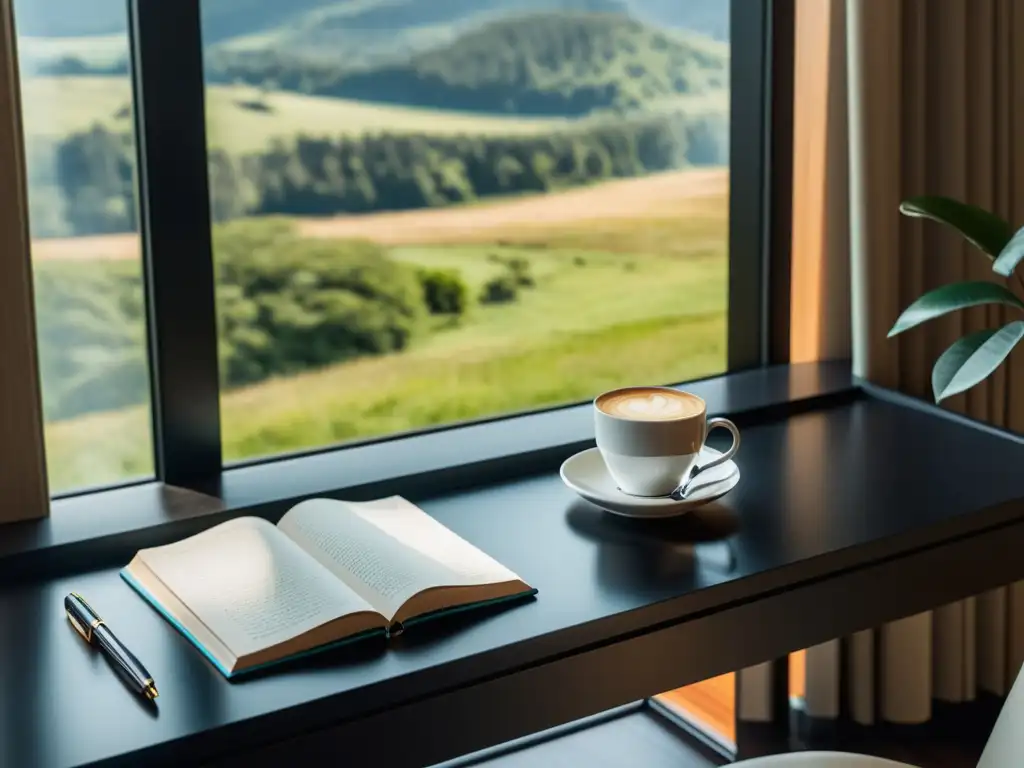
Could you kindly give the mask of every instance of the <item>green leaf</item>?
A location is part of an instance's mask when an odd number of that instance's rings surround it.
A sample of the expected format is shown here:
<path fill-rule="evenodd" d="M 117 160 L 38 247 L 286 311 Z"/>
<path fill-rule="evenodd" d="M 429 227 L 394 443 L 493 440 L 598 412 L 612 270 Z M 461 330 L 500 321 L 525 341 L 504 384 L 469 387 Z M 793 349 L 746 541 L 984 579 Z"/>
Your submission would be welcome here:
<path fill-rule="evenodd" d="M 999 254 L 992 266 L 993 271 L 1005 277 L 1009 277 L 1020 262 L 1024 257 L 1024 228 L 1020 228 L 1013 236 Z"/>
<path fill-rule="evenodd" d="M 1024 321 L 1014 321 L 997 330 L 990 329 L 974 333 L 962 338 L 949 347 L 934 364 L 932 375 L 932 386 L 936 403 L 969 389 L 988 377 L 1001 364 L 1024 335 Z"/>
<path fill-rule="evenodd" d="M 1000 254 L 1010 241 L 1014 233 L 1013 228 L 1001 218 L 981 208 L 963 203 L 955 199 L 938 196 L 920 196 L 907 199 L 899 206 L 902 214 L 912 217 L 927 218 L 952 227 L 974 245 L 993 258 Z"/>
<path fill-rule="evenodd" d="M 985 281 L 975 281 L 949 284 L 925 294 L 909 306 L 900 316 L 888 334 L 890 338 L 922 323 L 953 311 L 979 305 L 995 303 L 1004 304 L 1024 309 L 1024 303 L 1005 287 L 999 284 Z"/>

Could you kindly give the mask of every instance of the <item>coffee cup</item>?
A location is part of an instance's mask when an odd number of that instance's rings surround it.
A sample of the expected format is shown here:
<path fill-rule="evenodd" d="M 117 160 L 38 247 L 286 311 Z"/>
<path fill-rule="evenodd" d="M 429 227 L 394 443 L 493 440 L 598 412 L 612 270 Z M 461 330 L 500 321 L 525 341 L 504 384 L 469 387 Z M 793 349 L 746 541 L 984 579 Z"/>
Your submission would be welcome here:
<path fill-rule="evenodd" d="M 675 491 L 691 472 L 710 431 L 717 427 L 725 428 L 733 435 L 732 445 L 723 455 L 700 466 L 701 472 L 730 460 L 737 453 L 740 443 L 739 429 L 726 418 L 707 418 L 706 403 L 697 395 L 666 387 L 628 387 L 605 392 L 594 400 L 594 410 L 596 443 L 611 476 L 621 491 L 630 495 L 646 497 L 666 496 Z"/>

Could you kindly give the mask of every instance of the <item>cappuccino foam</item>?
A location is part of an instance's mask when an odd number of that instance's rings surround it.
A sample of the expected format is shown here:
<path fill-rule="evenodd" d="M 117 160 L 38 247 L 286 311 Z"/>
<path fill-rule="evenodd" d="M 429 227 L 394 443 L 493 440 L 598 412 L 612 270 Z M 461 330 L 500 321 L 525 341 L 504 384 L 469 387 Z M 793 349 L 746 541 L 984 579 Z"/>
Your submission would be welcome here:
<path fill-rule="evenodd" d="M 611 392 L 601 396 L 597 401 L 597 407 L 606 414 L 622 418 L 640 421 L 661 421 L 685 418 L 699 415 L 704 409 L 704 403 L 697 397 L 678 391 L 655 388 L 635 388 Z"/>

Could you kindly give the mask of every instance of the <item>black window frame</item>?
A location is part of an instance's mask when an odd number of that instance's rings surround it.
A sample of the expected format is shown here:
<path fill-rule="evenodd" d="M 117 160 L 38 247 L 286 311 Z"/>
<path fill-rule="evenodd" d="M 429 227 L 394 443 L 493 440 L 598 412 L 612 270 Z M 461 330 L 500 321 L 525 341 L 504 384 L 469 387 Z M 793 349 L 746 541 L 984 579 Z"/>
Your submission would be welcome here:
<path fill-rule="evenodd" d="M 222 453 L 213 252 L 208 184 L 201 0 L 128 0 L 138 156 L 139 198 L 148 324 L 155 480 L 197 490 L 208 490 L 225 469 Z M 770 314 L 772 151 L 772 54 L 773 0 L 731 0 L 730 151 L 729 251 L 727 373 L 779 362 L 770 349 L 772 321 Z M 301 453 L 311 455 L 408 437 L 405 433 L 362 442 L 321 446 Z M 291 455 L 254 458 L 244 464 L 293 459 Z M 518 415 L 505 414 L 480 421 L 496 421 Z M 439 427 L 448 431 L 466 424 Z"/>
<path fill-rule="evenodd" d="M 199 0 L 127 0 L 130 10 L 139 153 L 140 183 L 152 379 L 156 477 L 54 496 L 49 518 L 5 525 L 0 534 L 0 580 L 44 578 L 123 563 L 140 548 L 168 543 L 244 513 L 275 521 L 295 502 L 314 496 L 362 500 L 400 493 L 415 501 L 553 470 L 571 454 L 594 443 L 590 402 L 491 418 L 363 442 L 331 446 L 224 467 L 221 458 L 210 215 L 207 202 Z M 850 392 L 849 365 L 788 365 L 792 125 L 792 68 L 793 0 L 731 0 L 732 30 L 731 98 L 728 370 L 722 375 L 684 383 L 707 401 L 711 415 L 727 414 L 740 424 L 814 407 Z"/>
<path fill-rule="evenodd" d="M 139 213 L 147 312 L 155 476 L 101 488 L 84 488 L 53 496 L 52 512 L 56 516 L 88 514 L 89 523 L 62 524 L 58 533 L 14 535 L 30 548 L 137 529 L 181 516 L 180 500 L 168 505 L 158 493 L 134 524 L 104 509 L 122 499 L 144 499 L 147 485 L 196 491 L 219 503 L 195 505 L 204 515 L 214 510 L 259 509 L 318 493 L 346 490 L 352 498 L 420 489 L 445 490 L 535 471 L 591 438 L 587 407 L 572 403 L 537 411 L 509 414 L 357 442 L 322 446 L 295 454 L 271 455 L 225 467 L 222 457 L 213 249 L 208 186 L 201 0 L 127 0 L 139 183 Z M 728 358 L 726 374 L 699 382 L 681 382 L 691 388 L 712 391 L 733 374 L 788 361 L 789 195 L 792 149 L 792 49 L 793 0 L 731 0 Z M 442 462 L 413 460 L 414 446 L 427 446 Z M 428 468 L 434 479 L 423 483 Z"/>

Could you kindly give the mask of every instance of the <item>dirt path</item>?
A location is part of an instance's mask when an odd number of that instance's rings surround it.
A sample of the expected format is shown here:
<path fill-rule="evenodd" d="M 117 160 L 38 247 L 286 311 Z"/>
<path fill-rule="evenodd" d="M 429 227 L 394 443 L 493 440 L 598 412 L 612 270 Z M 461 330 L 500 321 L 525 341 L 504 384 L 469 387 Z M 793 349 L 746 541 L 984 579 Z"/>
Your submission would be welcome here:
<path fill-rule="evenodd" d="M 591 220 L 650 218 L 685 214 L 683 201 L 723 195 L 728 189 L 728 169 L 692 169 L 633 179 L 617 180 L 590 187 L 568 190 L 559 194 L 534 196 L 464 207 L 299 219 L 298 230 L 303 236 L 334 239 L 359 238 L 390 245 L 489 240 L 488 234 L 515 228 L 548 227 Z M 38 239 L 32 242 L 33 258 L 37 260 L 86 260 L 135 259 L 140 257 L 140 240 L 134 233 L 83 237 Z"/>
<path fill-rule="evenodd" d="M 362 238 L 389 245 L 488 240 L 485 233 L 497 230 L 506 232 L 511 228 L 546 228 L 571 222 L 602 219 L 627 219 L 668 216 L 682 213 L 680 205 L 681 200 L 721 195 L 727 190 L 728 172 L 724 169 L 687 170 L 634 179 L 617 180 L 590 187 L 574 189 L 552 195 L 539 195 L 493 203 L 482 203 L 469 207 L 379 213 L 365 216 L 340 216 L 322 219 L 304 219 L 299 224 L 299 232 L 310 237 L 339 238 Z"/>

